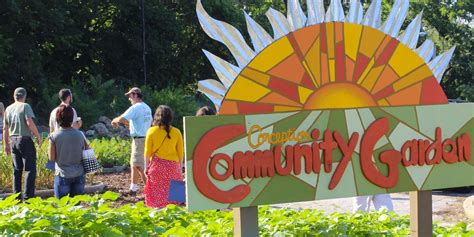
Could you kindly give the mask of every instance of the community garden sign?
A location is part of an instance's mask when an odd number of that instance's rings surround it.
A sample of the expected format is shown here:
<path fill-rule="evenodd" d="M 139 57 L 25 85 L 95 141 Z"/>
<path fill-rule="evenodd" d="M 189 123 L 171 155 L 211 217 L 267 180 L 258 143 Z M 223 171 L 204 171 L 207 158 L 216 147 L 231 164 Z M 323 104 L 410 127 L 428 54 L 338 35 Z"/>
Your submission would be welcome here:
<path fill-rule="evenodd" d="M 209 97 L 218 110 L 219 116 L 185 117 L 185 138 L 187 169 L 187 193 L 188 207 L 190 211 L 235 207 L 241 207 L 398 192 L 430 190 L 440 188 L 474 185 L 474 161 L 472 157 L 474 130 L 474 104 L 450 104 L 439 83 L 455 48 L 436 56 L 434 43 L 430 40 L 418 44 L 421 22 L 421 13 L 399 34 L 407 13 L 409 1 L 397 0 L 385 22 L 381 23 L 381 1 L 374 0 L 365 13 L 359 0 L 352 1 L 347 16 L 338 0 L 333 0 L 326 12 L 321 0 L 307 0 L 307 15 L 303 11 L 298 0 L 288 0 L 287 16 L 270 8 L 266 14 L 273 29 L 273 37 L 246 13 L 247 27 L 253 46 L 248 46 L 240 32 L 227 23 L 213 19 L 205 11 L 200 1 L 197 2 L 197 14 L 204 31 L 212 38 L 226 45 L 234 57 L 236 66 L 204 50 L 220 81 L 210 79 L 199 82 L 199 89 Z"/>

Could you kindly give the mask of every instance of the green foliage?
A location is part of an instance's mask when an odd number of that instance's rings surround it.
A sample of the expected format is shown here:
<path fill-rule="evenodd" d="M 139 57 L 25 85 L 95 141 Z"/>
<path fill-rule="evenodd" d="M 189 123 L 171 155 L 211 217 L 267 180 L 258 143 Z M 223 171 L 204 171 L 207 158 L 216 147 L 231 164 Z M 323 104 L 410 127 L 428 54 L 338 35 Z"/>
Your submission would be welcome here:
<path fill-rule="evenodd" d="M 232 212 L 220 211 L 205 211 L 190 213 L 179 207 L 171 205 L 161 210 L 146 208 L 142 201 L 134 205 L 129 204 L 113 208 L 110 203 L 120 196 L 111 192 L 107 192 L 101 195 L 90 196 L 84 195 L 71 198 L 66 196 L 60 199 L 52 198 L 43 200 L 39 198 L 30 199 L 24 203 L 20 203 L 12 196 L 0 202 L 0 234 L 27 236 L 31 235 L 52 236 L 60 235 L 73 236 L 207 236 L 233 236 L 233 217 Z M 264 206 L 259 208 L 259 235 L 264 236 L 405 236 L 410 234 L 408 217 L 386 212 L 379 212 L 348 214 L 335 213 L 328 215 L 316 210 L 299 210 L 277 209 Z M 466 231 L 466 223 L 460 223 L 452 227 L 440 227 L 435 223 L 433 233 L 437 235 L 461 235 L 468 236 L 474 233 Z"/>
<path fill-rule="evenodd" d="M 41 124 L 46 124 L 50 112 L 58 103 L 56 92 L 62 87 L 72 87 L 76 95 L 74 103 L 87 126 L 91 124 L 101 115 L 116 116 L 128 106 L 127 100 L 122 95 L 126 88 L 145 85 L 154 91 L 166 88 L 192 88 L 198 80 L 217 77 L 201 49 L 205 49 L 228 61 L 234 61 L 228 49 L 220 43 L 209 38 L 201 28 L 195 12 L 196 0 L 177 0 L 171 1 L 153 0 L 145 1 L 147 81 L 143 78 L 143 62 L 141 10 L 140 1 L 116 0 L 81 1 L 77 0 L 63 1 L 38 1 L 16 0 L 2 2 L 0 12 L 0 90 L 0 100 L 7 105 L 11 102 L 13 89 L 21 85 L 28 90 L 29 100 Z M 474 101 L 474 64 L 472 59 L 473 45 L 473 18 L 474 1 L 468 0 L 420 0 L 411 2 L 409 13 L 404 27 L 423 9 L 423 31 L 435 42 L 438 54 L 456 45 L 455 55 L 441 83 L 449 97 Z M 217 0 L 203 2 L 205 9 L 213 17 L 230 23 L 240 30 L 250 46 L 250 41 L 242 9 L 247 12 L 271 34 L 271 27 L 264 13 L 271 7 L 286 14 L 286 1 L 276 0 Z M 383 14 L 382 19 L 386 19 L 394 0 L 383 1 Z M 371 1 L 362 1 L 365 10 Z M 189 94 L 196 94 L 195 90 L 184 89 Z M 346 12 L 350 1 L 343 1 Z M 426 36 L 421 36 L 419 45 L 425 40 Z M 325 1 L 326 9 L 330 1 Z"/>
<path fill-rule="evenodd" d="M 437 53 L 443 52 L 456 45 L 456 49 L 452 59 L 450 65 L 446 71 L 441 84 L 449 98 L 458 98 L 474 102 L 474 66 L 472 54 L 474 51 L 474 29 L 472 26 L 473 21 L 474 1 L 470 0 L 443 1 L 425 0 L 411 1 L 408 19 L 413 19 L 416 14 L 423 10 L 423 29 L 433 41 L 438 49 Z M 419 44 L 423 42 L 421 37 Z"/>
<path fill-rule="evenodd" d="M 54 172 L 51 171 L 45 168 L 48 158 L 47 151 L 48 153 L 48 144 L 45 140 L 41 147 L 36 146 L 37 156 L 37 170 L 36 185 L 37 189 L 53 188 L 53 184 Z M 5 153 L 1 151 L 0 156 L 0 192 L 4 192 L 11 191 L 13 174 L 13 169 L 11 161 L 11 157 L 6 157 Z"/>
<path fill-rule="evenodd" d="M 83 127 L 86 128 L 90 125 L 97 122 L 99 117 L 104 115 L 109 116 L 115 116 L 125 111 L 125 110 L 130 104 L 124 94 L 125 89 L 117 84 L 114 80 L 104 80 L 101 76 L 93 77 L 91 76 L 88 82 L 74 81 L 71 87 L 73 94 L 73 101 L 72 105 L 84 122 Z"/>
<path fill-rule="evenodd" d="M 156 108 L 160 105 L 167 105 L 171 107 L 175 114 L 173 122 L 173 125 L 183 131 L 183 116 L 194 116 L 199 106 L 195 98 L 192 93 L 182 88 L 167 88 L 157 91 L 147 87 L 143 89 L 145 96 L 144 101 L 149 105 L 152 110 L 152 114 L 154 115 Z"/>
<path fill-rule="evenodd" d="M 103 167 L 111 167 L 115 165 L 128 166 L 129 164 L 131 144 L 129 140 L 115 138 L 109 139 L 94 139 L 89 142 L 99 160 Z M 41 147 L 36 146 L 37 152 L 37 172 L 36 185 L 37 189 L 49 189 L 53 188 L 54 172 L 45 168 L 48 158 L 48 141 L 46 138 Z M 4 152 L 0 152 L 0 192 L 11 192 L 13 174 L 12 171 L 11 157 L 6 157 Z M 93 183 L 93 175 L 88 175 L 88 183 Z"/>
<path fill-rule="evenodd" d="M 96 155 L 98 159 L 102 166 L 107 168 L 120 165 L 121 166 L 128 166 L 129 164 L 131 148 L 131 144 L 130 140 L 115 138 L 109 139 L 104 138 L 100 139 L 95 139 L 90 142 L 90 146 L 93 148 Z"/>

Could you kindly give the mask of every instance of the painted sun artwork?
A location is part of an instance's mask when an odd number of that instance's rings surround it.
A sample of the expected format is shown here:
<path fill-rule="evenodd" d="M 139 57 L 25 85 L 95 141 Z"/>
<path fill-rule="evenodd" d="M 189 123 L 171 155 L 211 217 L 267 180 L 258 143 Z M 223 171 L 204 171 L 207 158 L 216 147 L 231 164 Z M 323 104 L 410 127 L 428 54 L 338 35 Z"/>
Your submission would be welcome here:
<path fill-rule="evenodd" d="M 246 13 L 247 26 L 253 45 L 253 49 L 245 42 L 240 32 L 227 23 L 213 19 L 205 11 L 200 0 L 197 4 L 197 14 L 202 27 L 210 37 L 221 42 L 227 46 L 239 65 L 233 65 L 207 51 L 204 51 L 216 71 L 220 81 L 210 79 L 199 82 L 199 90 L 207 95 L 219 110 L 219 114 L 249 114 L 333 108 L 356 108 L 361 107 L 442 104 L 447 103 L 447 99 L 439 83 L 446 68 L 454 52 L 454 48 L 435 57 L 435 47 L 432 41 L 428 39 L 417 48 L 421 25 L 422 12 L 400 33 L 401 28 L 408 11 L 409 1 L 396 0 L 390 14 L 385 22 L 381 23 L 381 0 L 374 0 L 364 15 L 360 0 L 351 1 L 349 12 L 346 17 L 340 1 L 332 0 L 326 13 L 320 0 L 307 0 L 308 16 L 304 14 L 298 0 L 288 0 L 288 17 L 270 8 L 266 14 L 273 28 L 274 36 L 272 37 Z"/>
<path fill-rule="evenodd" d="M 401 29 L 408 12 L 409 0 L 396 0 L 385 22 L 381 21 L 381 0 L 373 0 L 365 12 L 359 0 L 352 0 L 346 16 L 340 0 L 332 0 L 326 10 L 322 0 L 306 0 L 307 15 L 303 11 L 299 0 L 288 0 L 287 16 L 271 8 L 265 13 L 271 25 L 273 36 L 244 12 L 252 45 L 248 45 L 239 31 L 229 24 L 213 19 L 204 9 L 202 3 L 198 0 L 196 8 L 201 26 L 210 37 L 226 45 L 238 65 L 227 62 L 207 50 L 203 50 L 215 70 L 219 80 L 211 79 L 199 81 L 198 87 L 214 104 L 221 116 L 184 117 L 187 197 L 189 211 L 315 200 L 474 185 L 474 161 L 471 157 L 474 137 L 474 103 L 449 104 L 440 82 L 454 52 L 453 48 L 436 56 L 434 43 L 429 38 L 419 45 L 422 12 L 416 16 L 405 29 Z"/>

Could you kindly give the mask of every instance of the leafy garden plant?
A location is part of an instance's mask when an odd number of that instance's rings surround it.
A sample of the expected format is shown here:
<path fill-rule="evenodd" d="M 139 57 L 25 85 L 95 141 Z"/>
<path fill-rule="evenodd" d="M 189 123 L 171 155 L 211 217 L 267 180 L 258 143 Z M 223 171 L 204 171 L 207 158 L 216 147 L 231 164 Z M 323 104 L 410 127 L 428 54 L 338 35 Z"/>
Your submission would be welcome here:
<path fill-rule="evenodd" d="M 128 166 L 130 153 L 130 140 L 116 138 L 108 139 L 102 138 L 104 139 L 94 139 L 90 141 L 92 147 L 95 151 L 95 153 L 103 167 L 124 166 Z M 37 189 L 49 189 L 53 188 L 54 172 L 45 168 L 48 158 L 48 142 L 46 138 L 41 147 L 36 146 L 37 152 L 37 172 L 36 185 Z M 11 192 L 13 173 L 11 161 L 11 157 L 6 157 L 4 153 L 0 151 L 0 193 Z M 87 182 L 92 183 L 94 179 L 89 178 Z M 90 175 L 87 177 L 93 177 Z"/>
<path fill-rule="evenodd" d="M 98 159 L 102 166 L 106 168 L 116 166 L 128 166 L 130 158 L 131 141 L 128 139 L 113 138 L 111 139 L 101 138 L 103 139 L 95 139 L 90 141 L 90 145 L 93 149 Z"/>
<path fill-rule="evenodd" d="M 101 195 L 90 196 L 82 195 L 71 198 L 67 196 L 60 199 L 52 198 L 46 199 L 34 198 L 20 204 L 13 195 L 0 202 L 0 235 L 41 236 L 186 236 L 233 236 L 233 217 L 232 212 L 222 211 L 205 211 L 190 213 L 183 208 L 171 205 L 162 210 L 147 208 L 142 201 L 134 205 L 128 204 L 114 208 L 113 202 L 119 198 L 118 194 L 111 192 L 107 192 Z M 259 210 L 259 235 L 264 236 L 405 236 L 410 234 L 408 217 L 399 215 L 395 213 L 379 212 L 348 214 L 336 213 L 325 215 L 322 211 L 312 210 L 301 210 L 279 209 L 263 206 Z M 461 223 L 451 227 L 442 227 L 435 224 L 433 234 L 449 236 L 472 236 L 474 232 L 466 230 L 466 224 Z"/>
<path fill-rule="evenodd" d="M 54 172 L 51 171 L 45 168 L 48 158 L 47 151 L 48 153 L 48 143 L 46 142 L 40 147 L 36 146 L 37 152 L 37 170 L 36 185 L 37 189 L 41 189 L 52 188 L 53 184 Z M 11 157 L 6 157 L 4 152 L 0 152 L 0 193 L 11 191 L 13 174 L 12 161 Z"/>

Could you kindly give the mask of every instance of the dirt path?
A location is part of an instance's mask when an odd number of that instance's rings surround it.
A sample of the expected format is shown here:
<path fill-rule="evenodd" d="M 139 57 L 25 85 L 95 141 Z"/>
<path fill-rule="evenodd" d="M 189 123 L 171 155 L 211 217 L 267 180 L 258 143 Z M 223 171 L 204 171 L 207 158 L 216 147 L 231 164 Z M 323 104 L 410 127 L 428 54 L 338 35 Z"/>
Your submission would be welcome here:
<path fill-rule="evenodd" d="M 122 194 L 116 203 L 117 205 L 132 204 L 140 201 L 144 201 L 143 191 L 144 185 L 143 183 L 139 184 L 137 195 L 133 196 L 128 194 L 130 185 L 130 171 L 124 171 L 119 173 L 103 174 L 99 174 L 94 176 L 94 182 L 101 182 L 106 184 L 106 190 L 107 190 Z"/>

